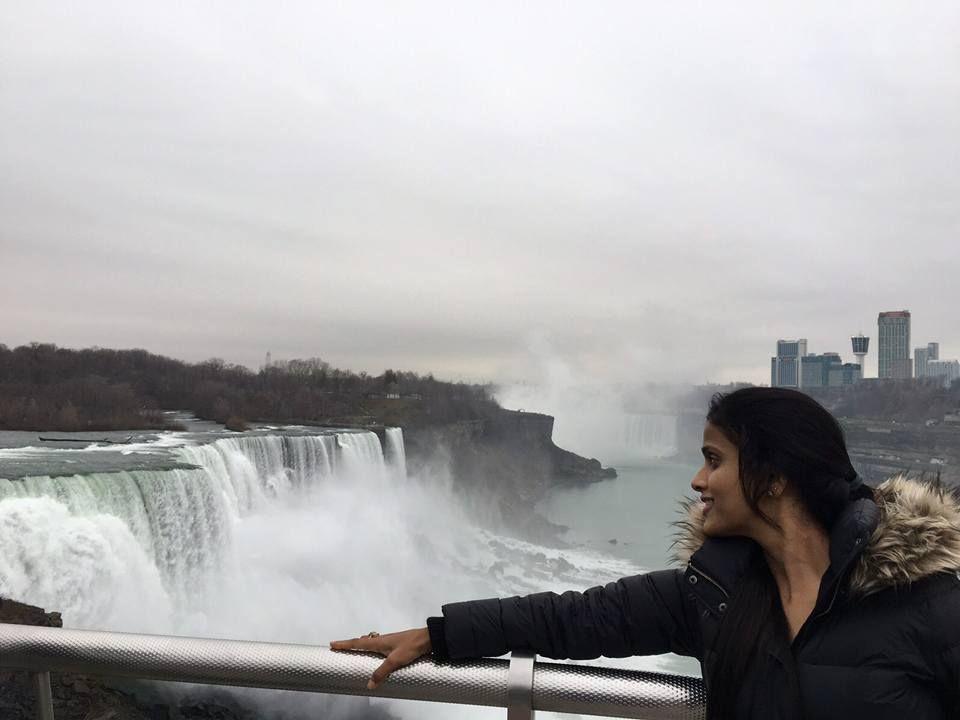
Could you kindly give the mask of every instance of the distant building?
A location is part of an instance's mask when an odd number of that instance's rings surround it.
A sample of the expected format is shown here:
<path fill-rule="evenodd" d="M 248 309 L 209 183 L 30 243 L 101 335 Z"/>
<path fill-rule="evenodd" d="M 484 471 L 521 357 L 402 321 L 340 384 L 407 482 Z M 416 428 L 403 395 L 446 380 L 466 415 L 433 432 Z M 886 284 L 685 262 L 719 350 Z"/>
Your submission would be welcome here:
<path fill-rule="evenodd" d="M 833 368 L 839 369 L 843 366 L 840 354 L 829 352 L 821 355 L 809 354 L 802 358 L 802 387 L 806 388 L 819 387 L 827 387 L 830 383 L 830 373 Z"/>
<path fill-rule="evenodd" d="M 960 378 L 960 361 L 955 359 L 951 360 L 928 360 L 926 367 L 926 377 L 941 379 L 945 387 L 949 387 L 952 382 Z"/>
<path fill-rule="evenodd" d="M 803 359 L 807 352 L 807 339 L 802 338 L 795 340 L 777 340 L 777 355 L 771 358 L 771 387 L 787 387 L 798 388 L 802 386 L 802 367 Z"/>
<path fill-rule="evenodd" d="M 843 363 L 839 353 L 807 354 L 807 339 L 801 338 L 796 340 L 778 340 L 777 345 L 777 355 L 771 358 L 771 387 L 808 388 L 838 387 L 859 383 L 863 376 L 861 363 Z M 866 343 L 861 347 L 866 351 Z M 855 349 L 861 348 L 855 343 Z"/>
<path fill-rule="evenodd" d="M 914 376 L 918 378 L 928 377 L 928 362 L 939 360 L 939 343 L 928 343 L 926 348 L 914 348 Z"/>
<path fill-rule="evenodd" d="M 852 350 L 857 362 L 860 366 L 861 370 L 861 378 L 865 375 L 866 367 L 865 362 L 865 358 L 868 353 L 869 343 L 870 338 L 861 334 L 851 337 Z"/>
<path fill-rule="evenodd" d="M 863 370 L 861 365 L 857 363 L 845 363 L 838 367 L 831 367 L 829 371 L 829 386 L 833 387 L 842 386 L 854 385 L 860 382 L 863 378 Z"/>
<path fill-rule="evenodd" d="M 929 359 L 928 350 L 927 348 L 914 348 L 914 371 L 916 379 L 926 377 L 927 373 L 927 364 Z"/>
<path fill-rule="evenodd" d="M 910 330 L 911 316 L 909 310 L 881 312 L 878 317 L 878 378 L 907 379 L 912 378 L 912 362 L 910 356 Z"/>
<path fill-rule="evenodd" d="M 820 355 L 814 354 L 808 354 L 802 358 L 802 385 L 803 389 L 821 387 L 841 387 L 859 383 L 862 378 L 862 367 L 856 363 L 843 363 L 839 354 L 831 351 Z"/>

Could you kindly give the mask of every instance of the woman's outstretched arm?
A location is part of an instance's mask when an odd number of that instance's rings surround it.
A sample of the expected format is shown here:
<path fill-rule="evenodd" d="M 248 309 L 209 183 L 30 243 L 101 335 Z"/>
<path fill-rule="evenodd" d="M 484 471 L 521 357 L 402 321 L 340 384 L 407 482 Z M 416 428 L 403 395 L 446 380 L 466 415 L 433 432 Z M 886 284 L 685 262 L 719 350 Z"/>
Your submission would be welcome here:
<path fill-rule="evenodd" d="M 513 650 L 528 650 L 547 657 L 559 659 L 592 659 L 600 656 L 615 657 L 669 653 L 700 656 L 692 601 L 685 600 L 682 571 L 666 570 L 629 577 L 582 592 L 540 593 L 526 596 L 455 603 L 443 606 L 442 648 L 437 630 L 432 633 L 434 654 L 455 659 L 484 656 L 496 656 Z"/>
<path fill-rule="evenodd" d="M 592 659 L 600 656 L 615 657 L 659 654 L 670 652 L 698 657 L 702 656 L 695 608 L 685 592 L 682 570 L 665 570 L 626 578 L 582 592 L 540 593 L 527 596 L 453 603 L 443 606 L 443 618 L 430 618 L 428 628 L 330 643 L 332 648 L 374 651 L 386 656 L 386 660 L 374 674 L 368 687 L 375 688 L 393 671 L 430 652 L 439 660 L 494 656 L 517 650 L 528 650 L 547 657 L 561 659 Z"/>

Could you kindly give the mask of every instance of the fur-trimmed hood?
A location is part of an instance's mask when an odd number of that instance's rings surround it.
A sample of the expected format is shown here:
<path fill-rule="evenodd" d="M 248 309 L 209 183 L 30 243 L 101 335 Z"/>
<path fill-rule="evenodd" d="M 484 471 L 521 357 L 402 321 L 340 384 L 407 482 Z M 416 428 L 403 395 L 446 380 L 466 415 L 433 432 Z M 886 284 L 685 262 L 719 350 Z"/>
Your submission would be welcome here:
<path fill-rule="evenodd" d="M 888 587 L 906 585 L 937 573 L 960 570 L 960 499 L 948 489 L 940 488 L 928 483 L 897 476 L 886 481 L 873 490 L 880 513 L 879 521 L 851 572 L 849 590 L 853 596 L 866 596 Z M 702 505 L 696 499 L 683 502 L 683 519 L 675 523 L 677 529 L 673 557 L 678 564 L 686 565 L 704 542 Z"/>

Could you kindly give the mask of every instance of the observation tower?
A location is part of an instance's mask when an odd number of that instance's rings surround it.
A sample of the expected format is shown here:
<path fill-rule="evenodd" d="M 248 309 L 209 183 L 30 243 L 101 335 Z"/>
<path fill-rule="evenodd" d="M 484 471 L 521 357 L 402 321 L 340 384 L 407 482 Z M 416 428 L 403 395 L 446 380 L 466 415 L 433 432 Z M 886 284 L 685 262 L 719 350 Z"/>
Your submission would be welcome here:
<path fill-rule="evenodd" d="M 868 352 L 869 342 L 870 338 L 865 336 L 861 333 L 851 337 L 853 354 L 856 358 L 856 362 L 860 365 L 861 371 L 861 378 L 866 377 L 865 357 Z"/>

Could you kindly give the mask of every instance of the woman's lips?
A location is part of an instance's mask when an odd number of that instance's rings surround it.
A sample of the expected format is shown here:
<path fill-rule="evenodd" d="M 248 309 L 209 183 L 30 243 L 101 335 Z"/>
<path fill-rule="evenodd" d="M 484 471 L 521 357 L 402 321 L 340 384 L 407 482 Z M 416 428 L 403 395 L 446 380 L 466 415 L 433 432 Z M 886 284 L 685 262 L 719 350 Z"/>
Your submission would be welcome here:
<path fill-rule="evenodd" d="M 702 501 L 703 507 L 703 515 L 706 516 L 709 512 L 713 505 L 713 500 L 707 501 Z"/>

